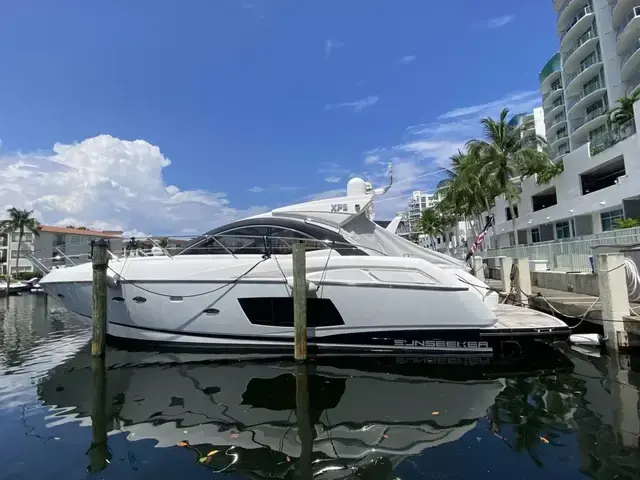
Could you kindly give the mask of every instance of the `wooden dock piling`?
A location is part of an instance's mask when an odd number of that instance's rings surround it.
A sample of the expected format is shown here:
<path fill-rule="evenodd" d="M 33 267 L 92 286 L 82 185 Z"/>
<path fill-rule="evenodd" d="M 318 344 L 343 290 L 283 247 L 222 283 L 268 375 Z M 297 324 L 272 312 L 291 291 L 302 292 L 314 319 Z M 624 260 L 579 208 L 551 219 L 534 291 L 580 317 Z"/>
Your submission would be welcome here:
<path fill-rule="evenodd" d="M 293 245 L 292 259 L 293 265 L 293 293 L 294 327 L 295 361 L 306 361 L 307 357 L 307 291 L 306 268 L 306 244 L 302 241 L 296 241 Z"/>
<path fill-rule="evenodd" d="M 93 325 L 92 336 L 92 356 L 103 357 L 105 353 L 105 349 L 107 328 L 107 278 L 108 256 L 108 244 L 103 238 L 93 243 L 92 250 L 93 283 L 92 316 Z"/>

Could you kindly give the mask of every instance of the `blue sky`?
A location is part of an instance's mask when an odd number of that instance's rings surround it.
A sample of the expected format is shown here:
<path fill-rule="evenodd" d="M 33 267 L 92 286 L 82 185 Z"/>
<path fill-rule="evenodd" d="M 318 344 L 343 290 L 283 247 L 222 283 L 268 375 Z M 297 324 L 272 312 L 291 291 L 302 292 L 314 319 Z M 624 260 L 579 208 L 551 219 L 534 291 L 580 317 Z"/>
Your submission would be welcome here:
<path fill-rule="evenodd" d="M 75 223 L 156 233 L 185 233 L 261 210 L 324 195 L 344 187 L 350 175 L 362 175 L 375 182 L 383 182 L 384 163 L 392 159 L 399 180 L 438 170 L 457 146 L 476 134 L 478 117 L 496 114 L 502 105 L 528 110 L 539 102 L 537 73 L 558 47 L 552 2 L 500 0 L 399 1 L 189 0 L 34 1 L 4 0 L 0 6 L 0 177 L 0 206 L 14 205 L 32 208 L 46 223 Z M 432 189 L 438 175 L 400 183 L 388 195 L 399 196 L 419 188 Z M 407 201 L 403 198 L 380 205 L 379 216 L 389 217 Z"/>

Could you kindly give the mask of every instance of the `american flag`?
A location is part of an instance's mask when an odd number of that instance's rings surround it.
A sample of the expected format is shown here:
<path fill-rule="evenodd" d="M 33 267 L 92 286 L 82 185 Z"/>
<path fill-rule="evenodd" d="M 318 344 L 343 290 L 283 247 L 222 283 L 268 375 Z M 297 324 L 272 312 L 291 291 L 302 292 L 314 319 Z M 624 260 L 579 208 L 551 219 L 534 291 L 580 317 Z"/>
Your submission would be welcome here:
<path fill-rule="evenodd" d="M 484 239 L 489 228 L 492 224 L 495 216 L 491 214 L 488 219 L 482 231 L 478 235 L 466 256 L 465 262 L 468 262 L 470 258 L 474 255 L 479 246 L 483 243 Z"/>

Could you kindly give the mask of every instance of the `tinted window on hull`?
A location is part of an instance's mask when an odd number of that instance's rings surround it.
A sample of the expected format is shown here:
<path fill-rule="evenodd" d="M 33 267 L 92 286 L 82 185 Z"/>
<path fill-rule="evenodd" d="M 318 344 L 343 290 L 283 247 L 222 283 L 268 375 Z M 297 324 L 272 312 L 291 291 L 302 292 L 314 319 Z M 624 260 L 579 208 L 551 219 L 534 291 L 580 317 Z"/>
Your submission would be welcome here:
<path fill-rule="evenodd" d="M 293 299 L 290 297 L 277 297 L 273 298 L 242 298 L 238 300 L 245 314 L 251 323 L 257 325 L 287 327 L 293 327 Z M 307 327 L 320 327 L 344 325 L 344 321 L 332 301 L 328 299 L 307 298 Z"/>

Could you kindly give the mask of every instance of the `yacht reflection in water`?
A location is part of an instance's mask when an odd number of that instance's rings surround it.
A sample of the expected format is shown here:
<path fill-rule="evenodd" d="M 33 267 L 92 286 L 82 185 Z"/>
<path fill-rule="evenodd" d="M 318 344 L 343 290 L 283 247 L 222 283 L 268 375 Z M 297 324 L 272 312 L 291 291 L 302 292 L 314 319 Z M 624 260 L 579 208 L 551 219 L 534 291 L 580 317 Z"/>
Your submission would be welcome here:
<path fill-rule="evenodd" d="M 428 448 L 457 440 L 476 426 L 477 420 L 485 416 L 504 386 L 503 372 L 482 364 L 436 365 L 423 358 L 395 357 L 378 360 L 359 358 L 328 360 L 308 365 L 308 375 L 304 380 L 308 408 L 300 408 L 300 374 L 292 364 L 203 362 L 196 356 L 152 353 L 138 353 L 110 350 L 107 354 L 107 429 L 128 432 L 128 440 L 154 439 L 157 447 L 173 447 L 180 443 L 196 450 L 203 464 L 217 471 L 250 473 L 258 477 L 284 477 L 300 467 L 299 459 L 305 457 L 305 438 L 308 438 L 307 456 L 314 478 L 345 478 L 357 472 L 368 471 L 375 478 L 387 478 L 399 462 Z M 53 421 L 89 416 L 92 402 L 90 352 L 85 348 L 38 385 L 39 398 L 54 409 Z M 552 349 L 544 361 L 556 370 L 560 367 L 570 368 L 571 363 L 557 351 Z M 535 374 L 544 370 L 538 364 Z M 309 434 L 303 433 L 305 421 Z M 205 459 L 210 451 L 218 452 Z"/>

